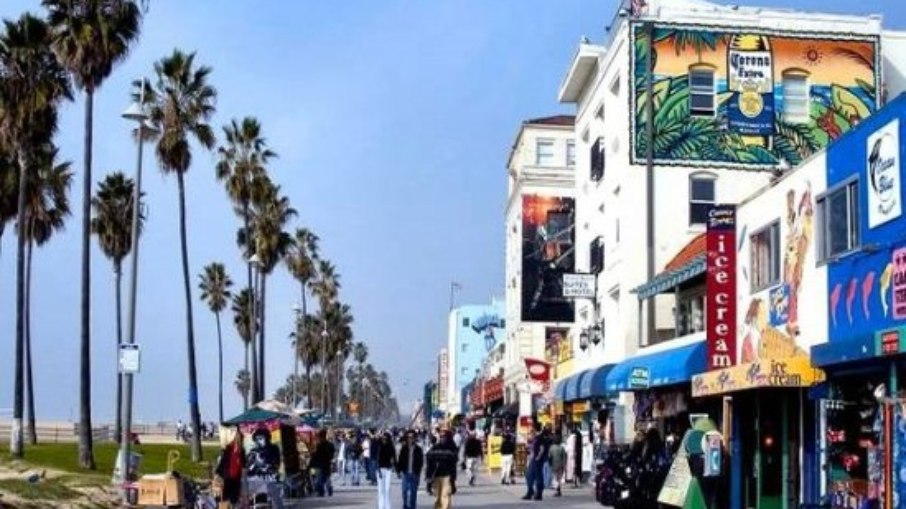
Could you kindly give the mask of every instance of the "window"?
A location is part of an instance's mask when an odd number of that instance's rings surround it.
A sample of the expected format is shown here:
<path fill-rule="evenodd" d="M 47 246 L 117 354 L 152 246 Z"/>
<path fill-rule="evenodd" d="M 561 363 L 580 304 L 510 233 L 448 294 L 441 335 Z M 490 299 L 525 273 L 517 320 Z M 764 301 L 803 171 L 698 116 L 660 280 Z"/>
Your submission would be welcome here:
<path fill-rule="evenodd" d="M 470 325 L 470 319 L 467 317 L 462 319 L 462 327 L 465 328 L 469 327 Z"/>
<path fill-rule="evenodd" d="M 590 272 L 597 274 L 603 270 L 604 264 L 604 238 L 599 236 L 590 244 Z"/>
<path fill-rule="evenodd" d="M 751 235 L 750 240 L 751 284 L 751 291 L 756 292 L 779 282 L 780 278 L 780 259 L 779 220 Z"/>
<path fill-rule="evenodd" d="M 566 147 L 566 167 L 575 167 L 575 140 L 568 140 Z"/>
<path fill-rule="evenodd" d="M 463 343 L 461 346 L 461 351 L 463 352 L 467 352 L 468 348 L 468 344 L 467 343 Z"/>
<path fill-rule="evenodd" d="M 506 328 L 506 321 L 505 319 L 501 319 L 499 323 L 500 323 L 499 328 L 504 329 Z"/>
<path fill-rule="evenodd" d="M 619 77 L 621 76 L 617 75 L 610 85 L 610 90 L 612 94 L 612 95 L 617 96 L 619 95 L 621 82 Z"/>
<path fill-rule="evenodd" d="M 704 294 L 700 292 L 695 294 L 682 295 L 678 298 L 676 322 L 676 337 L 683 336 L 694 333 L 704 331 L 705 327 L 704 319 L 705 315 L 705 301 Z"/>
<path fill-rule="evenodd" d="M 605 107 L 603 101 L 598 107 L 595 112 L 595 118 L 600 119 L 598 120 L 603 120 L 604 116 L 604 109 Z"/>
<path fill-rule="evenodd" d="M 690 176 L 690 197 L 689 201 L 690 205 L 689 218 L 690 225 L 706 224 L 708 211 L 715 203 L 715 183 L 716 177 L 710 174 L 694 174 Z"/>
<path fill-rule="evenodd" d="M 859 245 L 858 190 L 857 181 L 851 181 L 826 194 L 817 200 L 819 261 L 824 261 L 852 250 Z"/>
<path fill-rule="evenodd" d="M 605 156 L 603 139 L 599 137 L 590 148 L 590 159 L 591 163 L 590 168 L 590 177 L 592 181 L 600 181 L 603 177 L 605 169 Z"/>
<path fill-rule="evenodd" d="M 810 119 L 810 90 L 808 82 L 808 75 L 799 73 L 784 73 L 782 84 L 783 104 L 783 112 L 784 120 L 793 123 L 807 123 Z"/>
<path fill-rule="evenodd" d="M 691 116 L 702 116 L 713 117 L 715 113 L 715 81 L 714 68 L 707 66 L 694 66 L 689 69 L 690 109 Z"/>
<path fill-rule="evenodd" d="M 554 141 L 550 139 L 538 139 L 536 142 L 536 166 L 553 166 L 554 160 Z"/>

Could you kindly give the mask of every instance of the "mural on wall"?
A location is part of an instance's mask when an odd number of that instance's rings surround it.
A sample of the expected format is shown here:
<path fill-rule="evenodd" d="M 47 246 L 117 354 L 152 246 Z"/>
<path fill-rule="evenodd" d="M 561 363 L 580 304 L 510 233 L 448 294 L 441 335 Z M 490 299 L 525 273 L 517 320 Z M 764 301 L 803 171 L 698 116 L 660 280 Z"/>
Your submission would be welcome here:
<path fill-rule="evenodd" d="M 642 24 L 633 26 L 633 87 L 631 117 L 636 141 L 632 159 L 635 164 L 644 163 L 647 153 L 646 121 L 649 99 L 653 108 L 653 153 L 656 164 L 675 165 L 693 162 L 717 165 L 774 166 L 784 161 L 794 166 L 840 136 L 875 110 L 878 103 L 878 40 L 874 37 L 794 33 L 778 33 L 748 29 L 744 32 L 693 25 L 655 25 L 651 31 L 651 47 L 649 52 L 648 33 Z M 653 70 L 651 98 L 648 93 L 646 72 L 650 56 Z"/>
<path fill-rule="evenodd" d="M 479 317 L 471 321 L 471 327 L 475 332 L 484 336 L 486 349 L 489 353 L 493 349 L 497 342 L 495 333 L 495 329 L 502 329 L 506 321 L 497 314 L 484 314 Z"/>
<path fill-rule="evenodd" d="M 782 264 L 782 277 L 780 284 L 768 290 L 766 298 L 755 296 L 750 299 L 743 325 L 740 363 L 749 363 L 761 359 L 779 359 L 807 354 L 795 342 L 800 333 L 799 320 L 799 299 L 802 287 L 805 261 L 812 244 L 813 236 L 814 201 L 812 196 L 811 185 L 807 182 L 801 191 L 790 189 L 786 196 L 786 208 L 784 220 L 785 232 L 781 246 Z M 751 240 L 745 239 L 738 245 L 741 251 Z M 744 279 L 748 277 L 744 269 Z"/>
<path fill-rule="evenodd" d="M 574 305 L 571 299 L 564 298 L 562 291 L 562 274 L 575 272 L 575 210 L 573 198 L 532 195 L 523 195 L 522 280 L 522 320 L 529 322 L 574 322 Z"/>

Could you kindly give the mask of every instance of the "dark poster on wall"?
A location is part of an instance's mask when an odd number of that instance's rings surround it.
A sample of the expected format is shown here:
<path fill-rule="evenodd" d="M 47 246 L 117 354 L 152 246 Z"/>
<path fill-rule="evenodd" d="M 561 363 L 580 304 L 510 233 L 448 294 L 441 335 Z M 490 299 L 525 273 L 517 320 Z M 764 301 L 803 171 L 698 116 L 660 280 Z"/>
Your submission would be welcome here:
<path fill-rule="evenodd" d="M 532 195 L 524 195 L 523 199 L 522 262 L 522 298 L 521 317 L 524 322 L 561 322 L 570 323 L 574 321 L 574 305 L 572 301 L 563 297 L 562 286 L 562 275 L 575 271 L 575 248 L 574 244 L 575 212 L 574 198 Z"/>

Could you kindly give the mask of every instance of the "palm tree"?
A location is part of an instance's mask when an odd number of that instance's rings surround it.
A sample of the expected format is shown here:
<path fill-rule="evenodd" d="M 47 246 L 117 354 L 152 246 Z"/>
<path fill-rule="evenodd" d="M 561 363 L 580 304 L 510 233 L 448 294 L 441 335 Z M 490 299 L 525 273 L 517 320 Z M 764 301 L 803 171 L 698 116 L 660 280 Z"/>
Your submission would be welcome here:
<path fill-rule="evenodd" d="M 48 9 L 48 22 L 52 30 L 53 48 L 59 60 L 72 76 L 77 87 L 85 92 L 84 172 L 83 177 L 81 293 L 80 405 L 80 437 L 79 460 L 83 468 L 95 468 L 90 432 L 91 427 L 90 382 L 90 203 L 92 184 L 93 101 L 95 93 L 112 71 L 115 65 L 124 59 L 132 46 L 138 39 L 142 14 L 138 4 L 132 0 L 42 0 L 43 5 Z"/>
<path fill-rule="evenodd" d="M 255 117 L 246 117 L 239 121 L 233 119 L 230 124 L 223 127 L 225 143 L 217 149 L 219 160 L 216 166 L 217 179 L 224 183 L 228 195 L 242 221 L 242 229 L 249 231 L 251 201 L 257 187 L 262 184 L 267 174 L 266 164 L 277 155 L 268 148 L 262 133 L 260 122 Z M 251 391 L 254 399 L 260 399 L 259 391 L 254 382 L 258 379 L 257 368 L 257 351 L 252 343 L 252 382 Z M 246 262 L 248 287 L 254 287 L 252 279 L 252 266 L 250 261 L 255 253 L 253 249 L 254 245 L 249 243 L 243 253 Z M 251 300 L 248 305 L 254 305 Z"/>
<path fill-rule="evenodd" d="M 62 100 L 72 98 L 68 77 L 50 50 L 51 34 L 49 26 L 42 20 L 26 12 L 16 21 L 4 20 L 0 41 L 0 111 L 0 144 L 18 165 L 19 172 L 18 189 L 18 232 L 16 274 L 16 318 L 14 402 L 10 452 L 13 457 L 22 457 L 23 451 L 22 429 L 23 405 L 24 332 L 25 250 L 28 220 L 25 216 L 28 183 L 39 148 L 48 144 L 57 127 L 57 107 Z M 88 450 L 88 460 L 92 459 Z M 84 420 L 81 427 L 84 433 Z"/>
<path fill-rule="evenodd" d="M 338 294 L 340 287 L 340 277 L 336 270 L 335 266 L 329 261 L 324 259 L 318 259 L 318 279 L 312 284 L 312 292 L 318 298 L 320 311 L 322 319 L 323 331 L 327 332 L 329 340 L 330 333 L 328 320 L 326 314 L 331 302 L 335 300 Z M 321 362 L 321 372 L 326 374 L 328 357 L 327 351 L 327 341 L 321 340 L 322 349 L 320 358 Z M 327 376 L 322 377 L 321 392 L 321 402 L 326 401 L 327 385 Z"/>
<path fill-rule="evenodd" d="M 0 241 L 5 231 L 6 225 L 16 217 L 17 209 L 18 169 L 13 159 L 8 153 L 4 153 L 4 148 L 0 144 Z"/>
<path fill-rule="evenodd" d="M 307 295 L 311 284 L 317 275 L 316 264 L 318 257 L 318 247 L 319 237 L 307 228 L 297 228 L 294 237 L 284 261 L 290 273 L 300 284 L 301 304 L 301 313 L 303 322 L 308 315 L 307 302 Z M 298 376 L 298 364 L 300 359 L 299 348 L 295 347 L 294 374 Z M 307 384 L 310 385 L 310 379 Z"/>
<path fill-rule="evenodd" d="M 251 378 L 247 369 L 240 369 L 237 373 L 236 378 L 234 381 L 234 385 L 241 396 L 246 403 L 245 408 L 246 410 L 248 406 L 248 401 L 251 382 Z"/>
<path fill-rule="evenodd" d="M 259 267 L 260 281 L 260 297 L 257 301 L 258 310 L 257 315 L 261 317 L 258 330 L 259 334 L 257 378 L 258 397 L 263 397 L 265 393 L 266 353 L 265 347 L 266 321 L 266 286 L 267 276 L 271 274 L 276 266 L 285 256 L 292 245 L 293 239 L 284 229 L 287 223 L 296 215 L 296 211 L 290 206 L 288 198 L 280 195 L 280 187 L 264 178 L 258 193 L 252 196 L 252 206 L 250 210 L 250 230 L 240 229 L 237 238 L 240 245 L 248 250 L 249 244 L 254 244 L 256 253 L 260 261 Z"/>
<path fill-rule="evenodd" d="M 133 213 L 134 182 L 118 170 L 106 176 L 101 183 L 96 194 L 91 200 L 91 205 L 94 210 L 94 216 L 91 220 L 91 232 L 97 236 L 101 250 L 112 263 L 114 271 L 115 297 L 116 343 L 117 353 L 122 342 L 122 307 L 121 302 L 122 262 L 132 249 L 132 223 L 129 219 Z M 122 379 L 117 373 L 115 436 L 121 436 Z M 139 232 L 145 215 L 140 210 L 139 221 Z"/>
<path fill-rule="evenodd" d="M 70 167 L 71 162 L 55 163 L 59 151 L 53 145 L 42 147 L 36 159 L 37 172 L 29 182 L 26 201 L 26 216 L 28 223 L 26 265 L 25 300 L 25 367 L 27 402 L 27 414 L 26 435 L 28 443 L 37 444 L 33 375 L 31 331 L 31 312 L 32 290 L 31 279 L 33 264 L 33 249 L 36 244 L 40 247 L 47 243 L 54 233 L 63 229 L 65 220 L 70 214 L 70 209 L 68 193 L 73 177 Z"/>
<path fill-rule="evenodd" d="M 201 292 L 200 299 L 207 303 L 210 309 L 215 315 L 217 327 L 218 343 L 218 377 L 219 399 L 219 422 L 224 422 L 223 407 L 223 356 L 220 314 L 225 308 L 230 297 L 230 287 L 234 284 L 227 274 L 223 264 L 214 262 L 204 268 L 204 273 L 200 275 L 199 288 Z"/>
<path fill-rule="evenodd" d="M 212 68 L 205 66 L 195 66 L 195 53 L 186 54 L 176 48 L 171 55 L 162 59 L 153 66 L 157 77 L 150 117 L 161 130 L 156 147 L 157 158 L 164 173 L 174 173 L 177 179 L 179 195 L 179 215 L 182 267 L 186 310 L 186 315 L 190 405 L 191 418 L 194 429 L 200 429 L 200 417 L 197 393 L 197 383 L 191 289 L 189 270 L 186 221 L 184 176 L 191 166 L 192 152 L 190 145 L 190 136 L 205 149 L 211 149 L 215 143 L 214 131 L 207 122 L 215 111 L 216 89 L 207 81 Z M 198 462 L 203 458 L 199 433 L 193 433 L 191 446 L 192 460 Z"/>
<path fill-rule="evenodd" d="M 352 350 L 352 355 L 354 360 L 358 365 L 357 376 L 358 382 L 356 390 L 354 392 L 352 382 L 350 382 L 350 394 L 353 395 L 356 400 L 360 401 L 362 400 L 361 387 L 361 377 L 363 374 L 364 365 L 367 360 L 369 353 L 367 345 L 360 341 L 355 343 Z"/>
<path fill-rule="evenodd" d="M 327 401 L 334 403 L 334 408 L 341 403 L 342 381 L 342 366 L 345 359 L 350 353 L 353 335 L 351 327 L 353 320 L 351 309 L 348 305 L 333 300 L 325 303 L 326 307 L 322 309 L 322 316 L 326 323 L 326 329 L 330 334 L 325 346 L 326 350 L 323 365 L 323 370 L 326 378 L 329 365 L 333 371 L 330 379 L 338 381 L 336 399 L 332 401 L 332 397 L 328 394 Z M 325 390 L 329 384 L 325 383 Z"/>
<path fill-rule="evenodd" d="M 319 318 L 315 316 L 307 316 L 299 315 L 296 321 L 296 330 L 289 335 L 293 340 L 294 352 L 298 360 L 302 362 L 305 370 L 305 378 L 306 382 L 305 387 L 309 407 L 314 409 L 313 388 L 315 384 L 312 377 L 312 367 L 318 363 L 320 358 L 320 337 L 323 326 Z"/>
<path fill-rule="evenodd" d="M 251 315 L 252 317 L 252 289 L 246 288 L 237 294 L 233 294 L 231 307 L 233 314 L 233 322 L 237 332 L 245 347 L 245 362 L 243 371 L 249 378 L 249 385 L 244 394 L 244 410 L 247 410 L 249 406 L 249 393 L 251 389 L 251 377 L 249 374 L 249 348 L 252 341 L 253 330 Z"/>

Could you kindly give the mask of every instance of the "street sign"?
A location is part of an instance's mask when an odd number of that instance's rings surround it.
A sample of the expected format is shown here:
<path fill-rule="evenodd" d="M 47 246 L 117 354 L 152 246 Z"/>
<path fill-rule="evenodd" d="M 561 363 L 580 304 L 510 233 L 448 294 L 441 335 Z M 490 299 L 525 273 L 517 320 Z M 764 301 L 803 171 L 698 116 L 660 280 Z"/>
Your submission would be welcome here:
<path fill-rule="evenodd" d="M 125 374 L 134 374 L 140 372 L 140 348 L 138 344 L 121 344 L 119 348 L 119 363 L 118 361 L 119 372 Z"/>
<path fill-rule="evenodd" d="M 562 286 L 564 298 L 581 298 L 594 299 L 596 296 L 596 276 L 593 274 L 565 273 L 563 276 Z"/>

